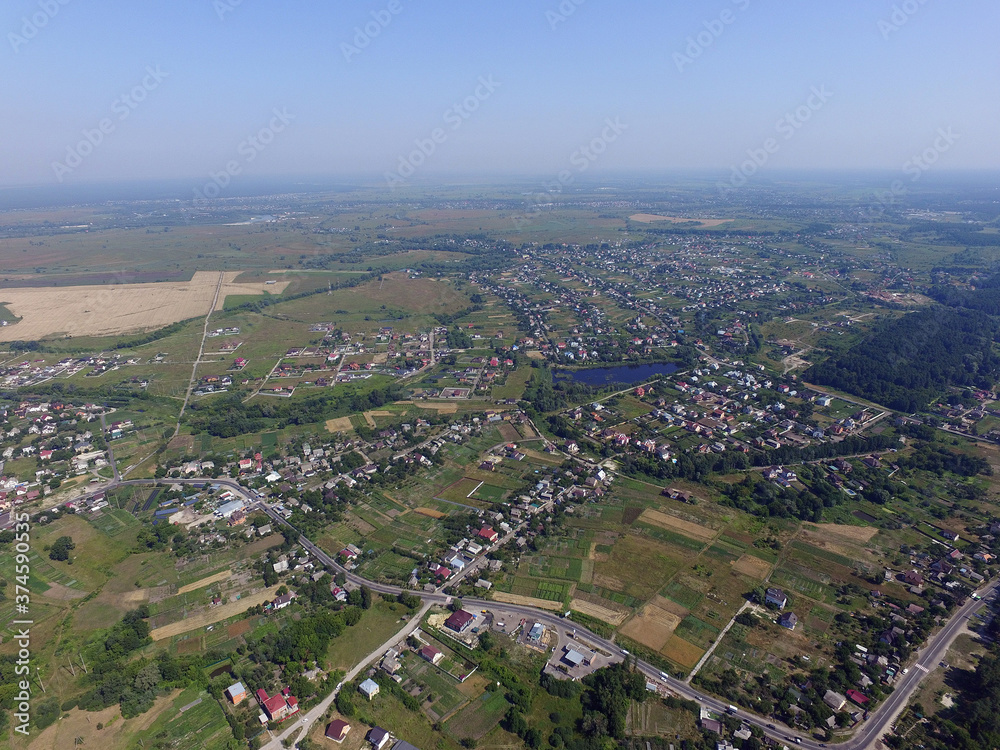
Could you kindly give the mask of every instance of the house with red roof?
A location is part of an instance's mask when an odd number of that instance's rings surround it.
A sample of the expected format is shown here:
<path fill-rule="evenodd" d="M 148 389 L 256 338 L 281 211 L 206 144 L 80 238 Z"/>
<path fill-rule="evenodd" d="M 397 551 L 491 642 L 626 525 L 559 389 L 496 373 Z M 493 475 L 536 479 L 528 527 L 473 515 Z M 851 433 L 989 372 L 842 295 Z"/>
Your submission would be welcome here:
<path fill-rule="evenodd" d="M 286 687 L 281 693 L 269 697 L 265 689 L 261 688 L 256 691 L 256 695 L 257 699 L 270 721 L 281 721 L 293 714 L 298 712 L 298 702 L 296 697 L 290 695 L 290 689 Z"/>
<path fill-rule="evenodd" d="M 496 542 L 500 535 L 491 527 L 485 525 L 478 533 L 478 537 L 479 537 L 491 543 Z"/>
<path fill-rule="evenodd" d="M 464 610 L 460 610 L 451 614 L 444 623 L 446 627 L 456 632 L 461 633 L 475 620 L 475 615 Z"/>
<path fill-rule="evenodd" d="M 859 691 L 852 689 L 846 690 L 846 697 L 853 702 L 862 707 L 870 701 L 869 697 Z"/>
<path fill-rule="evenodd" d="M 444 655 L 441 651 L 429 645 L 424 645 L 420 651 L 420 656 L 432 664 L 436 665 L 440 662 Z"/>
<path fill-rule="evenodd" d="M 342 719 L 336 719 L 329 724 L 325 733 L 325 737 L 339 743 L 343 742 L 352 727 Z"/>

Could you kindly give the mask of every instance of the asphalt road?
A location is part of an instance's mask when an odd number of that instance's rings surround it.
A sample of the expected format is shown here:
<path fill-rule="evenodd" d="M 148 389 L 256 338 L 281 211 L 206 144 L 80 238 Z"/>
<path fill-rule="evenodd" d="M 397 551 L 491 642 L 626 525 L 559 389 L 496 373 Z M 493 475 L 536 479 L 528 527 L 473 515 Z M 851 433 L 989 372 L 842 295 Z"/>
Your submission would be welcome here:
<path fill-rule="evenodd" d="M 891 696 L 872 712 L 849 739 L 835 743 L 840 750 L 866 750 L 875 746 L 876 741 L 897 717 L 925 675 L 937 667 L 947 650 L 974 612 L 985 602 L 971 599 L 956 611 L 941 630 L 919 651 L 917 660 L 897 682 Z M 119 485 L 180 483 L 185 484 L 203 484 L 207 482 L 228 487 L 249 498 L 254 507 L 264 512 L 276 522 L 298 533 L 297 529 L 275 510 L 257 498 L 256 493 L 243 487 L 232 478 L 196 478 L 160 480 L 121 480 L 105 486 L 98 493 Z M 663 678 L 659 668 L 639 659 L 636 665 L 650 681 L 658 681 L 678 695 L 720 713 L 727 712 L 728 704 L 672 677 Z M 759 727 L 769 736 L 780 742 L 813 750 L 827 747 L 809 735 L 799 732 L 771 720 L 762 718 L 741 709 L 736 713 L 745 723 Z M 358 586 L 364 585 L 376 593 L 397 594 L 403 591 L 401 587 L 374 582 L 348 571 L 333 558 L 300 533 L 298 542 L 318 560 L 335 572 L 344 574 L 349 582 Z M 499 603 L 503 610 L 520 614 L 557 630 L 566 631 L 568 621 L 551 612 L 514 604 Z M 578 636 L 613 654 L 626 654 L 614 641 L 600 637 L 575 622 L 571 624 Z M 445 605 L 452 598 L 439 590 L 432 592 L 407 590 L 423 600 L 426 606 L 432 604 Z M 471 608 L 485 609 L 499 606 L 495 601 L 463 598 L 463 602 Z M 996 589 L 1000 582 L 991 582 L 978 589 L 984 599 Z M 501 544 L 514 536 L 513 531 L 496 544 Z M 357 670 L 369 663 L 370 659 L 358 665 Z M 311 721 L 301 726 L 311 727 Z M 313 719 L 322 715 L 320 710 Z M 312 716 L 312 709 L 306 716 Z"/>

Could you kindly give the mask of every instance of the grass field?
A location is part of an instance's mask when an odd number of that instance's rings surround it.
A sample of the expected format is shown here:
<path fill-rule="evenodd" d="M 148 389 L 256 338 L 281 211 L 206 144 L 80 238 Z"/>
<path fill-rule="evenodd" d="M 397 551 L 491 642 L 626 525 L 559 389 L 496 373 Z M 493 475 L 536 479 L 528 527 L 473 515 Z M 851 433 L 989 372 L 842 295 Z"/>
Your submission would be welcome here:
<path fill-rule="evenodd" d="M 498 724 L 505 714 L 510 704 L 506 699 L 502 691 L 497 690 L 493 692 L 487 692 L 457 712 L 446 724 L 446 728 L 456 739 L 461 740 L 468 738 L 479 740 Z"/>
<path fill-rule="evenodd" d="M 394 604 L 377 598 L 371 609 L 365 611 L 360 621 L 350 629 L 332 641 L 326 656 L 329 668 L 348 670 L 380 644 L 384 642 L 402 627 L 399 618 L 407 613 L 407 609 L 401 604 Z"/>

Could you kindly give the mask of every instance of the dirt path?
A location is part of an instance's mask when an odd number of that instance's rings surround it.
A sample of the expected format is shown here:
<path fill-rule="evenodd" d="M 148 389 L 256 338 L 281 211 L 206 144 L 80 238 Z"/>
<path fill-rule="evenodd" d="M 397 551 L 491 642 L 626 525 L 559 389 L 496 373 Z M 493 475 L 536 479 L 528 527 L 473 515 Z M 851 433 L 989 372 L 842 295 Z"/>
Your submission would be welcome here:
<path fill-rule="evenodd" d="M 181 420 L 185 411 L 195 384 L 196 380 L 197 367 L 203 356 L 208 331 L 208 327 L 212 312 L 215 311 L 216 307 L 223 284 L 225 280 L 225 272 L 220 272 L 212 302 L 205 317 L 202 336 L 198 355 L 193 364 L 191 376 L 185 396 L 178 418 L 173 437 L 178 436 L 181 425 Z"/>

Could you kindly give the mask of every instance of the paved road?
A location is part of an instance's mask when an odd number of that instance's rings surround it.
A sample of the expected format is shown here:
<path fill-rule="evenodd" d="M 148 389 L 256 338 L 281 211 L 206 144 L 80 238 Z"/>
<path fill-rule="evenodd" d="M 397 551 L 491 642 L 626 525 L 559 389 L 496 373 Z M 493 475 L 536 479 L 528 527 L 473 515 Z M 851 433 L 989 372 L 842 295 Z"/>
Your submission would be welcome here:
<path fill-rule="evenodd" d="M 919 653 L 917 663 L 897 682 L 893 694 L 869 716 L 852 737 L 835 745 L 843 750 L 866 750 L 875 746 L 875 742 L 895 719 L 925 675 L 937 665 L 970 616 L 984 602 L 969 599 Z M 664 679 L 658 667 L 638 659 L 637 666 L 650 681 L 659 681 L 676 694 L 722 714 L 728 709 L 728 703 L 700 691 L 680 680 L 670 677 Z M 781 742 L 797 744 L 810 750 L 818 750 L 826 746 L 807 735 L 777 723 L 740 710 L 737 715 L 747 723 L 761 728 L 765 734 Z M 565 630 L 567 621 L 555 613 L 529 607 L 478 599 L 462 598 L 469 609 L 497 607 L 525 616 L 556 630 Z M 303 547 L 335 572 L 343 572 L 351 583 L 366 586 L 378 593 L 400 593 L 400 587 L 372 582 L 348 571 L 301 534 L 299 540 Z M 611 640 L 600 637 L 577 623 L 572 624 L 578 636 L 613 654 L 626 654 Z M 432 592 L 413 592 L 429 604 L 445 604 L 450 597 L 438 591 Z M 259 507 L 277 522 L 294 529 L 284 518 L 261 502 Z M 997 587 L 998 582 L 994 582 L 979 590 L 984 597 Z"/>
<path fill-rule="evenodd" d="M 842 750 L 867 750 L 874 747 L 877 740 L 896 718 L 925 675 L 936 667 L 969 618 L 984 602 L 971 599 L 957 610 L 943 627 L 918 654 L 915 664 L 896 684 L 894 692 L 886 701 L 873 711 L 850 738 L 835 745 Z M 663 676 L 658 667 L 638 659 L 635 664 L 650 681 L 659 681 L 674 693 L 717 712 L 724 713 L 729 706 L 726 702 L 697 690 L 681 680 Z M 203 484 L 207 482 L 229 487 L 250 499 L 255 508 L 263 511 L 276 522 L 298 533 L 297 529 L 275 510 L 256 498 L 256 493 L 243 487 L 233 479 L 194 478 L 161 480 L 122 480 L 99 490 L 104 492 L 112 486 L 156 483 Z M 564 633 L 569 622 L 555 613 L 526 606 L 463 597 L 464 604 L 471 609 L 501 608 L 505 611 L 519 614 Z M 826 746 L 807 735 L 771 721 L 740 710 L 737 715 L 747 723 L 761 728 L 766 735 L 786 744 L 795 743 L 809 750 L 818 750 Z M 298 542 L 315 557 L 335 573 L 343 573 L 348 581 L 357 586 L 366 586 L 376 593 L 397 594 L 403 591 L 401 587 L 371 581 L 347 570 L 324 551 L 300 533 Z M 611 640 L 600 637 L 574 621 L 572 625 L 578 637 L 612 654 L 627 654 Z M 451 598 L 439 589 L 433 592 L 408 591 L 424 600 L 424 612 L 433 604 L 445 606 Z M 399 638 L 398 634 L 355 668 L 359 669 L 372 661 Z M 1000 582 L 991 582 L 980 589 L 980 593 L 985 599 L 996 589 Z M 325 712 L 325 708 L 312 715 L 312 710 L 306 714 L 306 728 Z M 420 619 L 415 617 L 406 627 L 416 627 Z M 497 544 L 513 537 L 512 532 Z M 278 748 L 278 744 L 268 744 L 268 748 Z"/>
<path fill-rule="evenodd" d="M 333 691 L 322 701 L 304 714 L 296 714 L 294 723 L 279 735 L 272 735 L 272 740 L 262 746 L 262 750 L 279 750 L 284 747 L 281 742 L 290 740 L 289 744 L 299 741 L 309 733 L 313 724 L 321 719 L 335 699 L 342 686 L 354 680 L 360 672 L 384 654 L 387 649 L 405 639 L 420 626 L 422 619 L 433 604 L 427 601 L 422 608 L 409 619 L 402 629 L 369 654 L 351 669 Z M 296 740 L 291 740 L 294 735 Z"/>

